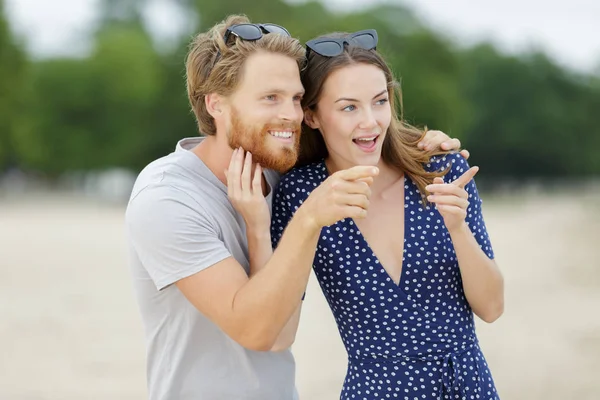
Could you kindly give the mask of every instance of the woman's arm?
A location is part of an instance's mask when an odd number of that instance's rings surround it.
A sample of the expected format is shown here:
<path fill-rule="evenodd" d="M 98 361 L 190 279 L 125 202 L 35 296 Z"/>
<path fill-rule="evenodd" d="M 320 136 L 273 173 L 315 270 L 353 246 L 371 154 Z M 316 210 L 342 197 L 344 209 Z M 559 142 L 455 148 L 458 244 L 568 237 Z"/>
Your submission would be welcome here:
<path fill-rule="evenodd" d="M 483 320 L 489 323 L 493 322 L 502 315 L 504 308 L 504 282 L 503 277 L 493 258 L 493 254 L 481 212 L 481 202 L 473 178 L 479 167 L 472 167 L 452 182 L 445 184 L 442 178 L 436 178 L 432 185 L 427 186 L 427 190 L 431 193 L 428 197 L 429 201 L 435 204 L 442 217 L 451 237 L 458 261 L 465 295 L 474 313 Z M 468 168 L 466 161 L 455 157 L 453 162 L 463 164 Z"/>
<path fill-rule="evenodd" d="M 464 224 L 449 232 L 454 246 L 458 261 L 465 295 L 474 313 L 484 321 L 490 323 L 495 321 L 502 315 L 504 308 L 504 286 L 503 277 L 496 263 L 483 252 L 468 226 Z"/>

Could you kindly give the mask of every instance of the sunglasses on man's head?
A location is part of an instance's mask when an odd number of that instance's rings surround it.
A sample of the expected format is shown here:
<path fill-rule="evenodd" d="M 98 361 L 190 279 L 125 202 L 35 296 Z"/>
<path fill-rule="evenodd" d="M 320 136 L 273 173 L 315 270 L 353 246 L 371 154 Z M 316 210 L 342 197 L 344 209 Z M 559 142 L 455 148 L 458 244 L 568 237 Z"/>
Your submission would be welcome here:
<path fill-rule="evenodd" d="M 230 26 L 226 31 L 224 37 L 224 41 L 226 45 L 231 34 L 232 34 L 244 40 L 251 41 L 260 39 L 264 34 L 273 33 L 287 36 L 291 36 L 289 32 L 283 27 L 279 25 L 269 23 L 261 24 L 243 23 L 245 24 L 238 24 Z"/>
<path fill-rule="evenodd" d="M 267 34 L 271 33 L 291 37 L 291 34 L 283 27 L 279 25 L 269 23 L 261 24 L 244 23 L 242 24 L 236 24 L 227 28 L 223 38 L 225 44 L 227 45 L 231 35 L 233 35 L 243 40 L 250 41 L 254 41 L 262 38 L 263 34 Z M 217 51 L 217 54 L 213 63 L 213 69 L 221 55 L 220 51 Z"/>
<path fill-rule="evenodd" d="M 376 30 L 372 29 L 367 29 L 353 33 L 340 38 L 320 38 L 311 40 L 306 43 L 307 49 L 307 58 L 311 50 L 312 51 L 324 57 L 333 57 L 343 53 L 345 45 L 354 46 L 368 50 L 375 50 L 378 42 L 378 36 Z"/>

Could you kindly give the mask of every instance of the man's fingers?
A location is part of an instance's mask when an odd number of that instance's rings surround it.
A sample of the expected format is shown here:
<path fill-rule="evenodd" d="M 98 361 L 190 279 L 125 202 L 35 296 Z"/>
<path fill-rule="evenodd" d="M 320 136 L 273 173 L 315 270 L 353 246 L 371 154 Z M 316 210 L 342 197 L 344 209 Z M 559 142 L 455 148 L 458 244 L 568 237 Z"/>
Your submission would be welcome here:
<path fill-rule="evenodd" d="M 339 171 L 336 173 L 341 179 L 348 180 L 355 180 L 377 176 L 379 172 L 379 168 L 372 166 L 356 166 L 345 170 Z"/>
<path fill-rule="evenodd" d="M 440 146 L 442 150 L 459 150 L 461 146 L 461 143 L 459 139 L 455 138 L 447 140 L 443 141 Z"/>
<path fill-rule="evenodd" d="M 459 178 L 452 182 L 453 185 L 456 185 L 462 188 L 463 188 L 472 180 L 479 170 L 479 167 L 475 166 L 474 166 L 464 173 Z"/>
<path fill-rule="evenodd" d="M 343 211 L 343 214 L 345 218 L 361 219 L 366 218 L 367 214 L 367 210 L 365 208 L 354 206 L 346 206 Z"/>
<path fill-rule="evenodd" d="M 345 194 L 339 197 L 339 202 L 344 206 L 348 206 L 359 207 L 364 209 L 368 209 L 370 202 L 366 196 L 358 194 Z"/>
<path fill-rule="evenodd" d="M 417 144 L 418 148 L 425 150 L 430 150 L 438 146 L 444 138 L 440 138 L 441 131 L 433 130 L 428 130 L 422 140 Z"/>
<path fill-rule="evenodd" d="M 374 180 L 373 177 L 368 177 L 366 178 L 361 178 L 356 180 L 356 182 L 364 182 L 368 185 L 371 186 Z"/>
<path fill-rule="evenodd" d="M 370 197 L 371 193 L 370 186 L 366 182 L 360 181 L 351 181 L 339 180 L 334 183 L 333 188 L 340 194 L 358 194 Z"/>

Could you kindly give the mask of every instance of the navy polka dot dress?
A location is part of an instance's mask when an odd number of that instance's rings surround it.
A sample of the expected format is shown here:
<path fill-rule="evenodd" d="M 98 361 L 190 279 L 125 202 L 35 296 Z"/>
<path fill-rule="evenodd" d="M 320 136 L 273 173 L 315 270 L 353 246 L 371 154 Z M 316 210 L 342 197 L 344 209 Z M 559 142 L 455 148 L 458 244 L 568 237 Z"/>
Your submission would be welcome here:
<path fill-rule="evenodd" d="M 443 219 L 434 206 L 423 207 L 417 186 L 406 176 L 405 183 L 405 228 L 403 264 L 399 285 L 390 278 L 351 219 L 342 220 L 322 230 L 313 265 L 316 276 L 335 318 L 342 339 L 348 354 L 348 368 L 340 399 L 345 400 L 400 399 L 499 399 L 493 380 L 477 340 L 472 311 L 465 297 L 455 252 Z M 288 172 L 282 179 L 276 190 L 273 206 L 272 235 L 274 248 L 291 217 L 313 189 L 329 177 L 325 163 L 320 162 Z M 466 221 L 484 252 L 492 259 L 493 253 L 481 212 L 481 202 L 473 180 L 466 187 L 470 201 Z M 453 181 L 470 167 L 458 153 L 432 159 L 427 168 L 441 170 L 450 163 L 452 169 L 444 178 L 445 182 Z"/>

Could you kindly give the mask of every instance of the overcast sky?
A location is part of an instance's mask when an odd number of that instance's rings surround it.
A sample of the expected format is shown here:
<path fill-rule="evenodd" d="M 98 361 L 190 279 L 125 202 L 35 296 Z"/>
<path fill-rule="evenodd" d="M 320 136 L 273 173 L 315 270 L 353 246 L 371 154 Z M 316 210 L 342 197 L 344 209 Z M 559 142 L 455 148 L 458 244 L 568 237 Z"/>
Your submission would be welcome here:
<path fill-rule="evenodd" d="M 506 51 L 511 52 L 534 46 L 543 48 L 550 56 L 561 64 L 580 71 L 596 69 L 600 66 L 600 0 L 571 0 L 567 2 L 552 0 L 402 0 L 414 9 L 421 18 L 437 29 L 454 37 L 461 43 L 473 43 L 484 39 L 491 40 Z M 86 50 L 86 42 L 81 38 L 94 20 L 96 0 L 5 0 L 11 24 L 16 32 L 27 40 L 30 51 L 35 55 L 42 57 L 58 54 L 75 54 Z M 149 15 L 153 32 L 161 39 L 167 40 L 177 34 L 178 28 L 186 22 L 169 5 L 169 0 L 153 0 Z M 326 4 L 348 7 L 365 6 L 378 0 L 327 0 Z"/>

